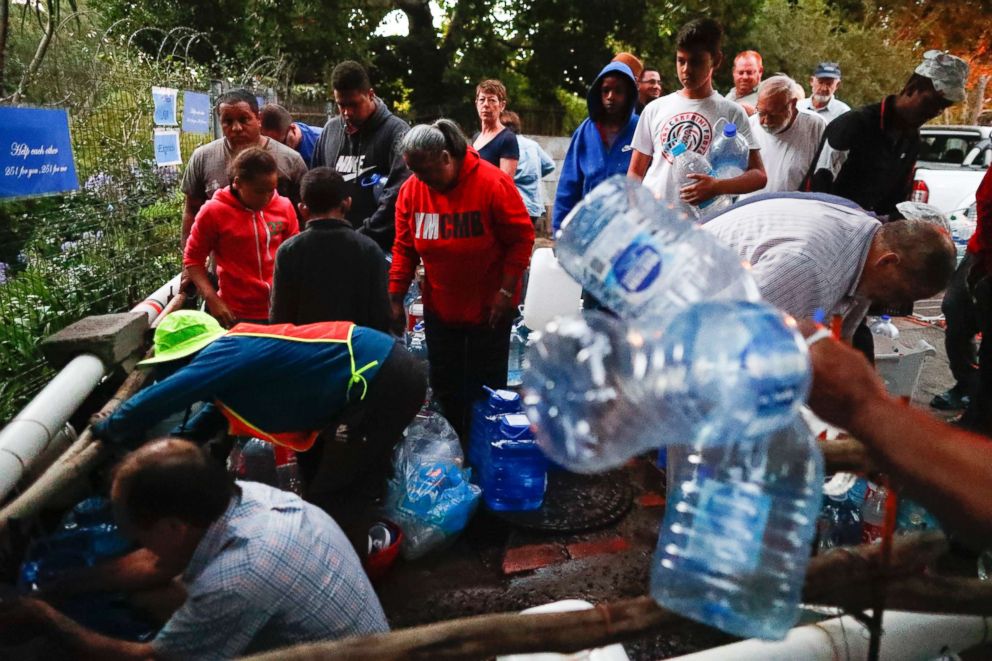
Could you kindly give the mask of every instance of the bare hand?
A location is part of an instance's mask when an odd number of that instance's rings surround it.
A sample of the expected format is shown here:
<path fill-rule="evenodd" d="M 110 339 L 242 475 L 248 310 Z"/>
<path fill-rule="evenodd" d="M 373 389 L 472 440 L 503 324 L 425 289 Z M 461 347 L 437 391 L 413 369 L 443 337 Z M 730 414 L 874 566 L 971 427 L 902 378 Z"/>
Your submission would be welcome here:
<path fill-rule="evenodd" d="M 234 325 L 237 320 L 236 317 L 227 305 L 218 295 L 214 295 L 206 299 L 206 303 L 211 315 L 215 317 L 224 328 L 229 328 Z"/>
<path fill-rule="evenodd" d="M 492 329 L 511 322 L 516 311 L 516 307 L 513 304 L 512 299 L 497 291 L 493 299 L 490 309 L 489 324 Z"/>
<path fill-rule="evenodd" d="M 718 195 L 717 186 L 718 179 L 709 175 L 698 173 L 692 173 L 687 176 L 696 182 L 682 187 L 680 191 L 680 197 L 683 201 L 693 205 L 697 205 L 710 199 Z"/>
<path fill-rule="evenodd" d="M 402 336 L 406 327 L 405 310 L 402 300 L 390 299 L 391 314 L 392 322 L 391 331 L 398 336 Z"/>
<path fill-rule="evenodd" d="M 888 397 L 883 384 L 862 353 L 834 339 L 824 338 L 809 346 L 813 372 L 813 382 L 808 404 L 815 414 L 828 423 L 849 430 L 859 413 L 872 403 Z M 806 337 L 815 332 L 816 325 L 809 322 L 801 322 L 800 329 Z"/>

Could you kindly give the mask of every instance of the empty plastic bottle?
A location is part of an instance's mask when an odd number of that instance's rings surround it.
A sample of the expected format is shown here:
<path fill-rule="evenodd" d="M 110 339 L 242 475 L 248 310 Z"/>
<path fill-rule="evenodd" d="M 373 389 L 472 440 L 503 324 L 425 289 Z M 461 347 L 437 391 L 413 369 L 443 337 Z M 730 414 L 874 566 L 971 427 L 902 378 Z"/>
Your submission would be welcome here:
<path fill-rule="evenodd" d="M 737 435 L 733 443 L 720 446 L 693 443 L 690 458 L 671 479 L 675 480 L 674 496 L 670 496 L 652 566 L 651 595 L 665 608 L 738 636 L 780 640 L 798 620 L 800 597 L 820 504 L 823 470 L 821 454 L 806 423 L 797 415 L 792 424 L 772 434 L 756 436 Z"/>
<path fill-rule="evenodd" d="M 536 427 L 539 444 L 550 459 L 575 472 L 598 472 L 620 465 L 631 457 L 649 449 L 689 441 L 720 444 L 741 433 L 753 436 L 774 431 L 791 423 L 808 394 L 810 375 L 807 348 L 791 319 L 767 304 L 741 301 L 718 301 L 693 304 L 663 331 L 647 331 L 598 312 L 552 322 L 528 351 L 529 370 L 524 375 L 525 407 Z"/>
<path fill-rule="evenodd" d="M 860 543 L 862 531 L 862 523 L 860 509 L 846 494 L 828 495 L 824 493 L 824 501 L 817 523 L 817 551 L 823 551 L 839 546 L 852 546 Z"/>
<path fill-rule="evenodd" d="M 404 340 L 406 348 L 416 357 L 424 361 L 428 361 L 428 353 L 424 325 L 424 321 L 418 321 L 413 328 L 405 333 Z"/>
<path fill-rule="evenodd" d="M 523 323 L 523 319 L 519 318 L 514 323 L 511 329 L 508 364 L 507 385 L 513 387 L 519 386 L 522 381 L 524 355 L 528 339 L 529 330 Z"/>
<path fill-rule="evenodd" d="M 688 149 L 685 144 L 676 141 L 669 150 L 674 160 L 672 164 L 675 178 L 680 188 L 696 183 L 696 180 L 689 177 L 690 174 L 703 174 L 719 178 L 718 172 L 714 168 L 710 161 L 703 155 Z M 696 205 L 688 205 L 688 207 L 698 218 L 712 215 L 730 205 L 731 201 L 729 197 L 724 195 L 719 195 L 703 201 Z"/>
<path fill-rule="evenodd" d="M 488 453 L 490 442 L 495 438 L 499 424 L 500 415 L 523 412 L 523 405 L 519 393 L 503 389 L 495 390 L 484 386 L 487 396 L 479 400 L 473 405 L 469 436 L 468 459 L 470 465 L 475 469 L 473 479 L 477 480 L 481 479 L 481 471 Z"/>
<path fill-rule="evenodd" d="M 615 176 L 598 185 L 566 217 L 556 242 L 557 256 L 562 267 L 605 306 L 627 320 L 641 320 L 660 327 L 694 302 L 713 299 L 758 301 L 761 297 L 754 280 L 744 268 L 738 255 L 676 212 L 659 204 L 644 186 L 626 177 Z"/>
<path fill-rule="evenodd" d="M 882 315 L 870 323 L 870 330 L 875 335 L 895 339 L 899 337 L 899 331 L 892 321 L 890 315 Z"/>
<path fill-rule="evenodd" d="M 537 509 L 542 505 L 547 484 L 547 461 L 535 441 L 528 418 L 522 414 L 506 414 L 499 417 L 498 432 L 489 445 L 489 451 L 481 470 L 482 474 L 480 483 L 484 502 L 489 509 L 495 511 L 527 511 Z"/>
<path fill-rule="evenodd" d="M 736 177 L 746 171 L 749 157 L 749 147 L 743 136 L 738 133 L 736 124 L 729 122 L 723 125 L 722 133 L 716 137 L 709 148 L 708 159 L 717 178 L 724 179 Z"/>
<path fill-rule="evenodd" d="M 888 493 L 886 488 L 876 485 L 868 491 L 862 510 L 863 527 L 862 532 L 862 543 L 866 544 L 879 542 L 883 536 L 887 497 Z"/>

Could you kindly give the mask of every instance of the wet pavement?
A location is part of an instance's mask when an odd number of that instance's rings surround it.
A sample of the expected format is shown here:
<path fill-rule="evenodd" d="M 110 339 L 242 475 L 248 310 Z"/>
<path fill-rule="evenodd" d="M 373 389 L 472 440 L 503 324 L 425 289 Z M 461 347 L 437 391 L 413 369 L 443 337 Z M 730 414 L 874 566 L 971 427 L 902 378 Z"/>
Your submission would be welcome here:
<path fill-rule="evenodd" d="M 546 533 L 516 528 L 480 508 L 466 532 L 449 548 L 413 562 L 400 561 L 376 586 L 393 628 L 401 628 L 484 613 L 509 612 L 572 597 L 598 603 L 644 595 L 648 592 L 650 564 L 664 510 L 664 476 L 647 456 L 631 461 L 620 473 L 630 486 L 633 499 L 630 509 L 617 522 L 578 534 Z M 913 400 L 915 405 L 926 408 L 932 396 L 945 391 L 953 382 L 947 364 L 943 329 L 933 320 L 896 318 L 901 343 L 911 346 L 923 339 L 937 352 L 924 362 Z M 627 642 L 624 646 L 632 660 L 662 659 L 734 642 L 735 638 L 703 625 L 684 624 L 677 629 Z M 924 318 L 939 315 L 939 300 L 919 303 L 915 312 Z"/>

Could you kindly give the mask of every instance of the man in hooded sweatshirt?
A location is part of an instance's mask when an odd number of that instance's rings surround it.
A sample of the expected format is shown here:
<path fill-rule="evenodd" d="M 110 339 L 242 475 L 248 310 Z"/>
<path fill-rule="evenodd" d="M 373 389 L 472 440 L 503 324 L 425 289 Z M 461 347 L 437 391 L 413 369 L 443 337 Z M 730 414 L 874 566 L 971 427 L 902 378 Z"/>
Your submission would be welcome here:
<path fill-rule="evenodd" d="M 396 195 L 410 173 L 397 149 L 401 137 L 410 129 L 406 122 L 392 114 L 381 99 L 376 96 L 367 73 L 358 62 L 344 61 L 336 66 L 332 73 L 332 89 L 340 114 L 327 122 L 314 149 L 311 167 L 328 166 L 338 171 L 351 186 L 352 206 L 346 217 L 358 231 L 373 239 L 386 254 L 390 253 L 395 234 L 394 221 Z"/>
<path fill-rule="evenodd" d="M 638 120 L 635 110 L 638 95 L 636 79 L 629 66 L 623 62 L 615 61 L 604 67 L 590 88 L 587 97 L 589 115 L 574 132 L 562 166 L 552 217 L 552 236 L 559 229 L 564 218 L 586 193 L 611 175 L 627 173 L 632 154 L 631 143 Z"/>

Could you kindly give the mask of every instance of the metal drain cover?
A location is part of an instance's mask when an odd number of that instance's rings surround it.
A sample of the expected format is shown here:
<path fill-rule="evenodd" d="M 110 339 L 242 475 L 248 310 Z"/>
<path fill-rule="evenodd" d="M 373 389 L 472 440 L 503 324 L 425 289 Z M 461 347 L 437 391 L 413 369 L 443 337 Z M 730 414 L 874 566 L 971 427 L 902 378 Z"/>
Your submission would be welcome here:
<path fill-rule="evenodd" d="M 537 510 L 522 512 L 499 511 L 489 513 L 516 527 L 540 531 L 563 533 L 573 533 L 603 527 L 621 518 L 631 506 L 633 496 L 629 475 L 622 469 L 601 474 L 589 475 L 571 473 L 564 471 L 549 471 L 547 489 L 542 507 Z"/>

